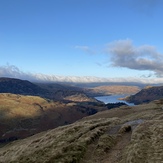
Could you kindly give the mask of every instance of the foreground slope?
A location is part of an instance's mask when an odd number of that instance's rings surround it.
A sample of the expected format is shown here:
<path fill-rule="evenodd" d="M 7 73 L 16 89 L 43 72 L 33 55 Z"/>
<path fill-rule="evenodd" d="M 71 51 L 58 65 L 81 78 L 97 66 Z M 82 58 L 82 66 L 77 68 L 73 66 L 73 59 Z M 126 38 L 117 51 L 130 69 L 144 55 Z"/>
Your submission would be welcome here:
<path fill-rule="evenodd" d="M 154 162 L 159 163 L 163 162 L 163 112 L 162 108 L 163 104 L 163 99 L 158 101 L 155 101 L 148 104 L 133 106 L 135 107 L 124 106 L 114 109 L 97 113 L 91 116 L 83 118 L 83 119 L 73 124 L 61 127 L 38 134 L 23 140 L 16 141 L 0 149 L 0 163 L 12 162 L 21 163 L 27 162 L 32 163 L 36 162 L 40 163 L 44 162 L 49 163 L 55 162 L 56 163 L 74 163 L 78 162 L 83 163 L 114 163 L 112 162 L 121 163 L 137 163 Z"/>

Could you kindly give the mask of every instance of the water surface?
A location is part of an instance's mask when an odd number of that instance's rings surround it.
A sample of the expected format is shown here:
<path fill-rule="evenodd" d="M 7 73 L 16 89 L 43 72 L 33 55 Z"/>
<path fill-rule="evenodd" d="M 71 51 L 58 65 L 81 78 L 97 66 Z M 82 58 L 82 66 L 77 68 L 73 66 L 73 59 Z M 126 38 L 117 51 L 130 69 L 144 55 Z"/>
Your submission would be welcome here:
<path fill-rule="evenodd" d="M 129 103 L 123 100 L 118 99 L 121 98 L 123 98 L 129 95 L 123 94 L 117 94 L 117 95 L 103 96 L 94 97 L 96 98 L 96 99 L 105 103 L 105 104 L 110 103 L 124 102 L 125 103 L 128 105 L 132 106 L 135 104 L 133 103 Z"/>

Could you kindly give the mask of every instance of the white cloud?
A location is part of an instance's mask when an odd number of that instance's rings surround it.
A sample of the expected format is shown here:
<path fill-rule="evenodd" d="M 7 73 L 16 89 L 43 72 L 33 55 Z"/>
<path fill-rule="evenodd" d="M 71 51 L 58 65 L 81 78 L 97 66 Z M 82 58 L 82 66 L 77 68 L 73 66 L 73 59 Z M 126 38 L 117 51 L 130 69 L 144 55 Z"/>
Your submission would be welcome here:
<path fill-rule="evenodd" d="M 156 76 L 163 76 L 163 55 L 157 51 L 157 49 L 153 46 L 147 45 L 137 46 L 139 47 L 134 46 L 132 41 L 128 39 L 124 40 L 121 40 L 115 41 L 107 45 L 106 50 L 106 51 L 111 57 L 112 66 L 119 67 L 123 67 L 131 69 L 140 70 L 146 70 L 154 72 Z"/>
<path fill-rule="evenodd" d="M 76 47 L 75 45 L 75 49 L 79 49 L 89 54 L 93 54 L 97 53 L 88 46 L 81 46 L 77 45 Z"/>

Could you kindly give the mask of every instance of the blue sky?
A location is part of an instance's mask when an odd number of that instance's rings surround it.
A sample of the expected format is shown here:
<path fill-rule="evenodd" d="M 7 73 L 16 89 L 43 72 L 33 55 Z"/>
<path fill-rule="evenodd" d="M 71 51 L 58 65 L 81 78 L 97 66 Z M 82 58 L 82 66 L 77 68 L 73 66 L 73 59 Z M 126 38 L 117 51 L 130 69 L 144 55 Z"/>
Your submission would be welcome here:
<path fill-rule="evenodd" d="M 92 77 L 121 80 L 122 78 L 126 80 L 130 79 L 144 81 L 162 81 L 163 71 L 163 45 L 162 47 L 163 25 L 162 17 L 163 13 L 163 2 L 160 0 L 0 0 L 0 76 L 25 78 L 26 77 L 31 78 L 37 77 L 49 79 L 49 77 L 55 79 L 59 77 L 79 77 L 80 80 L 86 76 Z"/>

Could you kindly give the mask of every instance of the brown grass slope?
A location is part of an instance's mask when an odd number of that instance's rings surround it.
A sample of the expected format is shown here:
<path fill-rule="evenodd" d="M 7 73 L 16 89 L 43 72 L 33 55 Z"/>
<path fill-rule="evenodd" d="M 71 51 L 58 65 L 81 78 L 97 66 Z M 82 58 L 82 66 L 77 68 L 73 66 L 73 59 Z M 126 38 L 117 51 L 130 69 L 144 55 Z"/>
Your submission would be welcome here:
<path fill-rule="evenodd" d="M 121 163 L 159 163 L 163 162 L 163 112 L 162 108 L 163 104 L 163 99 L 158 101 L 154 101 L 148 104 L 139 105 L 132 107 L 125 106 L 107 111 L 100 112 L 91 116 L 83 118 L 83 119 L 73 124 L 61 127 L 41 133 L 23 140 L 16 141 L 0 149 L 0 163 L 8 163 L 12 162 L 19 163 L 19 162 L 26 163 L 38 162 L 39 163 L 76 163 L 114 163 L 112 162 Z"/>
<path fill-rule="evenodd" d="M 100 104 L 95 102 L 93 103 L 87 103 L 87 105 L 81 102 L 82 103 L 75 103 L 73 102 L 69 103 L 59 102 L 55 102 L 51 100 L 49 100 L 36 96 L 27 96 L 4 93 L 5 94 L 0 94 L 0 142 L 2 143 L 16 139 L 24 138 L 45 130 L 54 128 L 63 125 L 69 124 L 75 122 L 75 121 L 84 117 L 95 113 L 102 110 L 106 109 L 108 109 L 103 106 L 97 105 Z"/>

